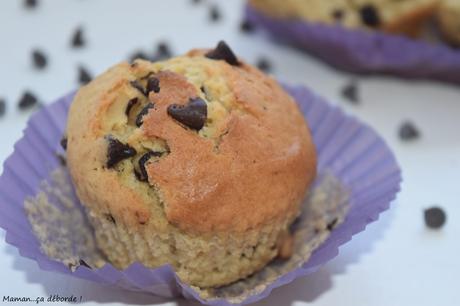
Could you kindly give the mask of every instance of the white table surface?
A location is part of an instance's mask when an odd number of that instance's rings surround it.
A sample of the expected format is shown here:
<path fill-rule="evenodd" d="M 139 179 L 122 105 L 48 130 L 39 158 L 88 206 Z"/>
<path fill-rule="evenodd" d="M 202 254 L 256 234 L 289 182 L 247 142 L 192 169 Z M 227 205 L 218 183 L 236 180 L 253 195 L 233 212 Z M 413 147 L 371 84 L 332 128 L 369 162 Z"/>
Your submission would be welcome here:
<path fill-rule="evenodd" d="M 212 25 L 207 19 L 209 0 L 195 6 L 186 0 L 145 0 L 141 1 L 87 0 L 41 0 L 41 5 L 35 10 L 27 11 L 22 9 L 20 0 L 1 0 L 0 5 L 0 97 L 6 98 L 8 105 L 7 113 L 0 121 L 0 162 L 12 152 L 13 144 L 20 136 L 30 112 L 22 113 L 17 110 L 16 103 L 24 89 L 29 88 L 44 101 L 50 101 L 76 87 L 77 65 L 83 62 L 94 74 L 127 57 L 136 47 L 151 51 L 159 40 L 168 40 L 176 53 L 182 53 L 193 47 L 212 47 L 219 39 L 225 39 L 240 56 L 253 63 L 262 55 L 273 60 L 275 76 L 296 83 L 306 84 L 322 95 L 335 102 L 377 129 L 394 150 L 403 169 L 403 189 L 392 209 L 341 249 L 340 255 L 313 275 L 295 281 L 291 284 L 275 291 L 258 305 L 383 305 L 460 305 L 460 263 L 460 87 L 425 81 L 407 81 L 383 77 L 359 78 L 362 100 L 361 106 L 351 106 L 344 102 L 338 91 L 352 76 L 332 69 L 311 57 L 297 51 L 271 43 L 258 36 L 240 34 L 238 28 L 243 1 L 215 1 L 223 10 L 223 21 Z M 34 262 L 19 255 L 17 249 L 1 241 L 0 246 L 0 296 L 48 296 L 52 294 L 82 296 L 82 303 L 89 305 L 145 305 L 149 304 L 170 305 L 190 305 L 189 301 L 167 301 L 147 295 L 132 293 L 53 273 L 41 271 Z M 448 212 L 448 223 L 440 232 L 425 229 L 422 216 L 423 209 L 432 205 L 440 205 Z M 410 119 L 418 125 L 422 133 L 421 139 L 411 143 L 402 143 L 397 137 L 398 126 L 404 119 Z M 43 49 L 49 57 L 50 63 L 45 71 L 35 71 L 30 64 L 30 50 L 35 47 Z M 73 50 L 69 48 L 70 33 L 79 25 L 84 25 L 88 45 L 85 49 Z"/>

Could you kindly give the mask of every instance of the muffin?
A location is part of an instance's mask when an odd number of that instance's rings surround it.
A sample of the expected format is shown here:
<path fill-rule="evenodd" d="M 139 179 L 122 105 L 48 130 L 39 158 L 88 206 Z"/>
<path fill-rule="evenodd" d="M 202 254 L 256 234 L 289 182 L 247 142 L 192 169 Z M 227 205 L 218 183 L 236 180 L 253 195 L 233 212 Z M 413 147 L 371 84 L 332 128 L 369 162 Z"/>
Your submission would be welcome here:
<path fill-rule="evenodd" d="M 286 1 L 266 0 L 249 0 L 250 4 L 257 9 L 267 14 L 275 17 L 295 19 L 328 24 L 339 24 L 351 28 L 360 28 L 381 30 L 385 32 L 403 34 L 411 36 L 417 36 L 422 28 L 424 22 L 428 20 L 434 13 L 439 0 L 406 0 L 402 1 L 386 0 L 333 0 L 329 1 L 317 0 L 290 0 Z"/>
<path fill-rule="evenodd" d="M 124 62 L 113 67 L 79 90 L 71 106 L 66 130 L 68 167 L 78 195 L 94 228 L 98 246 L 112 264 L 122 270 L 137 261 L 152 269 L 169 263 L 184 282 L 203 288 L 223 286 L 243 278 L 261 269 L 276 256 L 289 257 L 291 242 L 289 228 L 300 212 L 301 203 L 316 174 L 316 155 L 308 127 L 296 104 L 276 81 L 236 57 L 223 41 L 214 50 L 192 50 L 186 55 L 155 63 L 139 60 L 131 64 Z"/>
<path fill-rule="evenodd" d="M 456 0 L 442 0 L 442 2 L 438 9 L 436 18 L 441 32 L 446 41 L 456 46 L 460 46 L 460 1 Z"/>

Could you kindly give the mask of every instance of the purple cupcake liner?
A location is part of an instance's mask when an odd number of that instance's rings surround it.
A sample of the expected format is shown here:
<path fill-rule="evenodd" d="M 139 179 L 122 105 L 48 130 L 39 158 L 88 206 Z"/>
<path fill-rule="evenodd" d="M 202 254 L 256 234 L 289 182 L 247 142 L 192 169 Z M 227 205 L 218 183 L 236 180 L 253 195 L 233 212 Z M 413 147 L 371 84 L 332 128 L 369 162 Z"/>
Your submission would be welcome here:
<path fill-rule="evenodd" d="M 400 189 L 401 173 L 394 156 L 383 140 L 369 127 L 346 115 L 304 87 L 285 86 L 286 90 L 293 96 L 308 121 L 318 153 L 318 173 L 332 173 L 349 191 L 349 210 L 344 222 L 332 231 L 328 239 L 314 251 L 310 259 L 300 267 L 283 275 L 270 284 L 260 293 L 248 297 L 240 304 L 249 304 L 267 297 L 273 289 L 289 283 L 298 277 L 312 273 L 339 253 L 339 246 L 351 240 L 352 236 L 365 229 L 368 224 L 378 219 L 379 214 L 388 208 Z M 42 269 L 59 272 L 81 278 L 134 291 L 141 291 L 164 297 L 182 296 L 210 305 L 231 305 L 230 301 L 223 299 L 205 300 L 200 297 L 197 291 L 180 281 L 171 266 L 167 265 L 151 270 L 136 262 L 124 270 L 118 270 L 108 263 L 96 270 L 81 265 L 73 272 L 64 264 L 48 257 L 40 250 L 40 245 L 34 234 L 25 212 L 24 201 L 39 192 L 41 182 L 49 178 L 51 172 L 60 166 L 55 153 L 61 151 L 59 143 L 65 128 L 67 113 L 74 95 L 71 93 L 35 113 L 29 121 L 22 138 L 16 143 L 14 153 L 5 161 L 3 174 L 0 178 L 0 226 L 6 230 L 6 242 L 17 247 L 21 255 L 35 260 Z"/>
<path fill-rule="evenodd" d="M 266 30 L 275 38 L 313 54 L 334 67 L 354 73 L 369 74 L 379 73 L 411 78 L 431 79 L 460 84 L 460 50 L 441 43 L 430 43 L 398 35 L 393 35 L 375 31 L 352 30 L 339 26 L 275 18 L 266 15 L 247 4 L 245 11 L 245 17 L 249 22 Z"/>

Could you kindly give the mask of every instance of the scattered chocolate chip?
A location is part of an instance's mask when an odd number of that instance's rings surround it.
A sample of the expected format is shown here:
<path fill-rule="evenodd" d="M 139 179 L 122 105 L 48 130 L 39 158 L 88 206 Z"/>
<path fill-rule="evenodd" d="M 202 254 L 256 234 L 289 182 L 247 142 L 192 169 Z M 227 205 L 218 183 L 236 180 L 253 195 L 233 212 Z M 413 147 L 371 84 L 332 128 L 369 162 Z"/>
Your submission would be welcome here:
<path fill-rule="evenodd" d="M 379 26 L 381 21 L 377 10 L 372 4 L 368 4 L 361 7 L 360 12 L 361 18 L 363 23 L 368 26 L 371 27 L 375 28 Z"/>
<path fill-rule="evenodd" d="M 357 81 L 351 81 L 343 87 L 341 91 L 341 95 L 348 101 L 354 104 L 359 104 L 360 100 L 359 97 L 359 93 L 358 86 L 356 82 Z"/>
<path fill-rule="evenodd" d="M 28 9 L 32 9 L 37 7 L 38 3 L 38 0 L 25 0 L 24 3 L 24 7 Z"/>
<path fill-rule="evenodd" d="M 442 227 L 445 224 L 446 220 L 446 215 L 443 209 L 442 209 L 438 207 L 431 207 L 433 208 L 426 209 L 424 212 L 424 217 L 426 225 L 430 228 L 434 229 L 438 229 Z"/>
<path fill-rule="evenodd" d="M 159 79 L 154 77 L 150 77 L 147 82 L 146 90 L 146 94 L 149 95 L 149 93 L 153 91 L 153 92 L 158 93 L 160 92 L 160 83 Z"/>
<path fill-rule="evenodd" d="M 332 231 L 337 224 L 338 220 L 337 218 L 334 218 L 331 222 L 327 224 L 327 230 Z"/>
<path fill-rule="evenodd" d="M 59 153 L 56 153 L 56 156 L 61 166 L 66 166 L 66 159 L 64 155 Z"/>
<path fill-rule="evenodd" d="M 79 260 L 79 265 L 82 266 L 84 266 L 90 269 L 93 269 L 82 259 Z"/>
<path fill-rule="evenodd" d="M 138 180 L 144 182 L 148 181 L 148 175 L 145 166 L 149 159 L 153 157 L 159 157 L 163 154 L 160 152 L 149 151 L 143 155 L 142 156 L 139 160 L 138 163 L 139 170 L 138 172 L 135 168 L 135 175 Z"/>
<path fill-rule="evenodd" d="M 132 157 L 137 153 L 135 149 L 126 144 L 124 144 L 110 135 L 106 137 L 108 143 L 107 160 L 107 164 L 106 164 L 108 168 L 112 168 L 114 166 L 119 162 L 125 159 Z"/>
<path fill-rule="evenodd" d="M 2 99 L 0 99 L 0 117 L 4 116 L 6 112 L 6 101 Z"/>
<path fill-rule="evenodd" d="M 195 98 L 190 100 L 186 105 L 181 105 L 175 104 L 169 105 L 167 109 L 167 113 L 173 118 L 184 125 L 190 128 L 198 131 L 203 127 L 207 118 L 207 106 L 206 102 L 199 98 Z"/>
<path fill-rule="evenodd" d="M 67 137 L 63 136 L 60 141 L 60 144 L 63 149 L 63 150 L 67 150 L 67 145 L 68 141 Z"/>
<path fill-rule="evenodd" d="M 142 85 L 139 81 L 135 80 L 136 81 L 131 81 L 130 84 L 132 87 L 136 89 L 145 96 L 147 96 L 146 91 Z"/>
<path fill-rule="evenodd" d="M 167 42 L 163 41 L 161 42 L 159 42 L 157 46 L 157 52 L 155 58 L 157 60 L 170 58 L 172 56 L 172 52 Z"/>
<path fill-rule="evenodd" d="M 134 98 L 133 98 L 129 100 L 125 110 L 126 117 L 127 115 L 128 117 L 133 106 L 137 104 L 139 101 L 140 100 L 136 97 Z"/>
<path fill-rule="evenodd" d="M 116 224 L 116 222 L 114 218 L 111 214 L 105 214 L 106 219 L 111 222 L 111 223 Z"/>
<path fill-rule="evenodd" d="M 210 21 L 215 22 L 219 21 L 222 17 L 220 10 L 217 6 L 214 5 L 210 7 L 209 11 L 209 15 Z"/>
<path fill-rule="evenodd" d="M 268 73 L 269 72 L 272 70 L 272 65 L 270 61 L 266 58 L 264 57 L 262 57 L 258 59 L 256 64 L 257 68 L 264 72 Z"/>
<path fill-rule="evenodd" d="M 206 57 L 211 59 L 218 60 L 224 60 L 229 64 L 234 66 L 238 66 L 239 64 L 238 59 L 230 48 L 224 41 L 220 41 L 216 47 L 216 48 L 212 50 L 205 54 Z"/>
<path fill-rule="evenodd" d="M 345 12 L 343 10 L 339 9 L 335 9 L 332 14 L 333 18 L 337 21 L 341 21 L 343 18 L 345 14 Z"/>
<path fill-rule="evenodd" d="M 34 66 L 35 67 L 38 69 L 42 69 L 46 67 L 47 63 L 47 59 L 45 55 L 42 51 L 38 50 L 34 50 L 32 53 L 32 58 Z"/>
<path fill-rule="evenodd" d="M 84 46 L 85 46 L 86 42 L 84 36 L 83 28 L 82 27 L 78 27 L 74 32 L 72 36 L 71 42 L 71 46 L 75 48 L 80 48 Z"/>
<path fill-rule="evenodd" d="M 399 137 L 401 140 L 408 141 L 417 139 L 420 137 L 420 133 L 416 126 L 411 122 L 407 121 L 402 124 L 399 129 Z"/>
<path fill-rule="evenodd" d="M 89 73 L 87 69 L 82 66 L 79 66 L 78 69 L 78 81 L 80 85 L 85 85 L 92 81 L 92 77 L 90 73 Z"/>
<path fill-rule="evenodd" d="M 140 127 L 143 123 L 143 117 L 148 113 L 150 109 L 154 108 L 154 104 L 152 103 L 148 103 L 139 113 L 136 118 L 135 123 L 137 127 Z"/>
<path fill-rule="evenodd" d="M 253 23 L 252 23 L 248 20 L 243 20 L 240 24 L 240 30 L 244 33 L 250 33 L 254 31 L 255 27 Z"/>
<path fill-rule="evenodd" d="M 131 63 L 135 61 L 136 59 L 149 60 L 149 56 L 143 51 L 141 50 L 137 50 L 139 51 L 135 51 L 129 58 L 129 60 Z"/>
<path fill-rule="evenodd" d="M 38 100 L 36 96 L 32 93 L 28 91 L 26 91 L 23 95 L 19 101 L 18 106 L 20 110 L 25 110 L 29 109 L 34 106 L 38 104 Z"/>

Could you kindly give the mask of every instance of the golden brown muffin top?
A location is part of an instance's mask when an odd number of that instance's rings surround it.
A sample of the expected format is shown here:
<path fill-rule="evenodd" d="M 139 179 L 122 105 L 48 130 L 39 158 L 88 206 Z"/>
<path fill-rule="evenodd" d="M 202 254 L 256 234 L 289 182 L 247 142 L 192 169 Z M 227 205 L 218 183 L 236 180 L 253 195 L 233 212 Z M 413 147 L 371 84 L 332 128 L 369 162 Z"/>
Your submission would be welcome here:
<path fill-rule="evenodd" d="M 183 230 L 193 232 L 208 232 L 243 231 L 280 219 L 284 220 L 286 215 L 295 216 L 306 191 L 316 174 L 316 157 L 310 134 L 303 117 L 294 101 L 275 81 L 258 70 L 233 57 L 231 51 L 222 45 L 212 51 L 194 50 L 183 56 L 156 63 L 137 61 L 133 64 L 122 63 L 109 70 L 79 91 L 71 107 L 68 124 L 68 164 L 80 198 L 87 205 L 116 215 L 132 225 L 149 223 L 151 211 L 149 205 L 159 205 L 163 208 L 166 220 Z"/>

